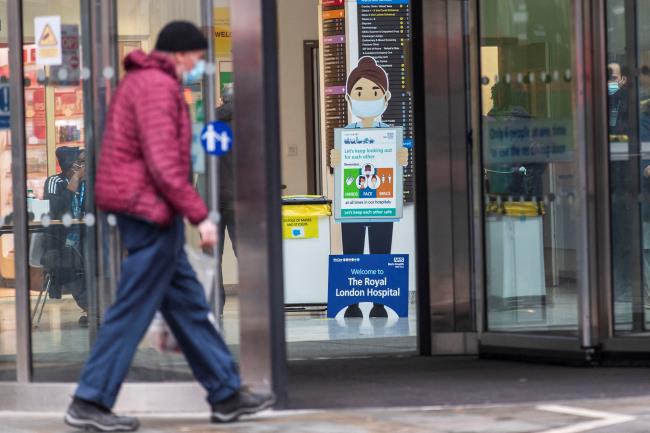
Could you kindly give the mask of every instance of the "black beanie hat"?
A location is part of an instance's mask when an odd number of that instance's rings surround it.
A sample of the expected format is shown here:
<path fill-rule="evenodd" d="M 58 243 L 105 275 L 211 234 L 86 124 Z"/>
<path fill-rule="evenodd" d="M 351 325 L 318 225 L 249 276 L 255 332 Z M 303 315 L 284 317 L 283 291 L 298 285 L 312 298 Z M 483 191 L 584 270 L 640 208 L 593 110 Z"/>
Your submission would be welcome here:
<path fill-rule="evenodd" d="M 208 42 L 201 30 L 192 23 L 187 21 L 172 21 L 165 26 L 161 31 L 158 36 L 155 49 L 159 51 L 170 52 L 183 52 L 199 50 L 206 50 L 208 47 Z"/>
<path fill-rule="evenodd" d="M 72 166 L 78 159 L 81 152 L 79 147 L 73 147 L 63 146 L 56 149 L 56 156 L 60 166 L 63 172 L 69 170 Z"/>

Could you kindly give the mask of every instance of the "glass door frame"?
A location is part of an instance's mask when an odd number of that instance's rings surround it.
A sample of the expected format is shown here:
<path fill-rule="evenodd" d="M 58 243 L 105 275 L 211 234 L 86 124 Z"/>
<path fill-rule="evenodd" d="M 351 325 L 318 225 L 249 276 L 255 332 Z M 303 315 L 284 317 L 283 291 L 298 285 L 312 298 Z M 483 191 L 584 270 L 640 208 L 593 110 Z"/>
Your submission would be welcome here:
<path fill-rule="evenodd" d="M 572 0 L 574 57 L 572 68 L 577 84 L 572 98 L 576 113 L 574 138 L 578 144 L 578 185 L 577 190 L 579 206 L 578 212 L 577 255 L 577 275 L 578 329 L 576 335 L 564 335 L 536 332 L 491 332 L 487 326 L 487 293 L 485 257 L 485 234 L 483 217 L 482 154 L 481 133 L 473 133 L 473 196 L 474 284 L 478 301 L 477 319 L 480 356 L 512 356 L 563 360 L 567 362 L 590 363 L 596 359 L 599 333 L 598 326 L 597 278 L 598 258 L 596 245 L 597 221 L 595 217 L 595 205 L 594 151 L 597 142 L 593 127 L 598 109 L 593 105 L 595 80 L 591 51 L 595 36 L 594 21 L 597 7 L 588 0 Z M 472 101 L 472 131 L 481 131 L 480 46 L 480 0 L 469 0 L 469 12 L 471 55 L 469 60 L 471 79 L 469 95 Z"/>
<path fill-rule="evenodd" d="M 26 153 L 25 114 L 23 48 L 23 5 L 21 0 L 9 0 L 7 4 L 8 16 L 9 64 L 14 73 L 10 75 L 12 159 L 12 184 L 14 211 L 15 266 L 16 270 L 16 345 L 17 349 L 16 360 L 17 379 L 16 384 L 2 383 L 0 387 L 9 387 L 18 386 L 30 394 L 33 377 L 32 338 L 32 330 L 29 285 L 29 263 L 28 259 L 29 241 L 27 213 L 26 188 L 19 185 L 26 185 L 27 174 Z M 110 21 L 113 17 L 112 10 L 113 2 L 94 2 L 90 0 L 80 2 L 80 10 L 83 41 L 82 48 L 84 57 L 89 59 L 88 65 L 93 73 L 90 80 L 84 80 L 84 104 L 93 118 L 85 116 L 84 123 L 86 130 L 86 143 L 96 142 L 95 137 L 101 137 L 103 118 L 106 111 L 108 96 L 114 80 L 103 77 L 102 69 L 97 65 L 109 65 L 99 53 L 108 51 L 104 42 L 105 38 L 100 42 L 97 32 L 100 25 L 109 35 Z M 86 262 L 87 283 L 93 283 L 87 287 L 93 287 L 97 276 L 97 285 L 102 288 L 102 282 L 108 277 L 101 263 L 103 249 L 97 245 L 97 235 L 104 225 L 99 220 L 94 230 L 89 225 L 89 247 L 94 254 Z M 89 291 L 89 334 L 91 343 L 98 327 L 97 295 L 101 290 Z M 95 146 L 86 146 L 89 183 L 92 185 L 95 165 L 97 158 Z M 93 194 L 89 194 L 89 208 L 94 209 Z M 0 395 L 7 395 L 4 391 Z"/>
<path fill-rule="evenodd" d="M 10 117 L 12 152 L 12 185 L 13 199 L 15 268 L 16 306 L 16 361 L 17 383 L 29 382 L 32 377 L 32 355 L 30 309 L 29 291 L 18 289 L 29 287 L 29 275 L 26 259 L 28 251 L 27 226 L 27 209 L 25 185 L 27 175 L 26 152 L 25 114 L 23 47 L 22 2 L 15 0 L 9 0 L 7 4 L 7 21 L 16 24 L 8 27 L 10 78 L 10 105 L 12 113 Z M 16 185 L 20 186 L 17 190 Z"/>
<path fill-rule="evenodd" d="M 241 323 L 241 366 L 248 383 L 259 389 L 272 389 L 277 397 L 276 407 L 283 407 L 287 404 L 283 297 L 280 180 L 280 155 L 279 124 L 277 116 L 278 92 L 276 32 L 276 2 L 271 0 L 238 0 L 231 5 L 233 29 L 234 75 L 235 82 L 246 83 L 239 91 L 235 117 L 248 120 L 250 127 L 237 129 L 240 153 L 257 155 L 249 158 L 237 158 L 238 184 L 245 180 L 250 188 L 238 193 L 238 202 L 249 217 L 241 221 L 247 228 L 240 239 L 239 266 L 248 272 L 240 272 L 240 314 L 249 318 Z M 0 382 L 0 409 L 5 410 L 34 411 L 63 411 L 67 406 L 76 383 L 33 383 L 32 371 L 30 307 L 29 291 L 17 290 L 16 308 L 17 328 L 16 382 Z M 117 74 L 104 73 L 109 67 L 117 71 L 117 0 L 81 0 L 86 7 L 90 50 L 91 63 L 92 107 L 97 117 L 92 132 L 95 137 L 102 137 L 103 122 Z M 23 64 L 22 54 L 23 36 L 23 0 L 8 0 L 10 82 L 13 185 L 25 185 L 26 178 Z M 173 382 L 169 383 L 124 383 L 116 410 L 190 412 L 204 406 L 203 392 L 197 382 Z M 120 249 L 114 235 L 115 229 L 107 224 L 96 224 L 97 239 L 107 237 L 111 240 L 105 252 L 100 241 L 97 250 L 98 261 L 99 302 L 108 301 L 115 288 Z M 16 273 L 16 287 L 28 287 L 28 254 L 26 188 L 16 188 L 14 198 Z M 212 0 L 200 0 L 204 4 L 203 25 L 211 35 L 213 31 L 212 14 L 206 14 L 206 8 L 211 10 Z M 255 173 L 254 179 L 245 173 Z M 261 151 L 259 143 L 266 143 Z"/>
<path fill-rule="evenodd" d="M 595 86 L 594 94 L 599 96 L 594 100 L 597 111 L 594 132 L 598 144 L 596 153 L 597 193 L 597 217 L 599 221 L 598 240 L 598 249 L 601 253 L 598 258 L 598 263 L 600 272 L 598 276 L 598 292 L 599 306 L 598 310 L 599 328 L 599 341 L 603 359 L 615 361 L 641 357 L 647 359 L 650 348 L 650 331 L 634 333 L 634 331 L 624 334 L 616 332 L 615 327 L 616 320 L 614 306 L 613 267 L 612 226 L 611 208 L 612 204 L 610 184 L 610 152 L 608 124 L 608 100 L 605 84 L 608 80 L 607 68 L 608 62 L 607 19 L 607 0 L 596 0 L 593 7 L 594 37 L 594 51 L 593 66 Z M 637 22 L 626 32 L 634 32 L 634 38 L 637 38 Z M 638 0 L 626 0 L 626 5 L 635 5 Z M 635 47 L 635 57 L 639 53 Z"/>

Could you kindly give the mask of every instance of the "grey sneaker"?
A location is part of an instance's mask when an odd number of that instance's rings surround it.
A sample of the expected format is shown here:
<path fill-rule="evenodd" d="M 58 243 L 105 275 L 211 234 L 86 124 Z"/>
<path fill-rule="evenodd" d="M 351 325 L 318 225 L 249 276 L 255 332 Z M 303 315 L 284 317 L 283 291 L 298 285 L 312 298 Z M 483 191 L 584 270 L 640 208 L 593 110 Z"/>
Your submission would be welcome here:
<path fill-rule="evenodd" d="M 68 409 L 64 419 L 66 424 L 73 427 L 87 431 L 112 432 L 132 432 L 137 430 L 140 425 L 139 421 L 135 418 L 131 417 L 117 416 L 109 410 L 92 403 L 80 399 L 74 398 Z"/>
<path fill-rule="evenodd" d="M 243 415 L 250 415 L 264 410 L 269 408 L 274 404 L 275 400 L 274 395 L 259 394 L 255 393 L 244 387 L 243 387 L 232 396 L 227 399 L 212 405 L 212 422 L 221 423 L 233 422 Z"/>

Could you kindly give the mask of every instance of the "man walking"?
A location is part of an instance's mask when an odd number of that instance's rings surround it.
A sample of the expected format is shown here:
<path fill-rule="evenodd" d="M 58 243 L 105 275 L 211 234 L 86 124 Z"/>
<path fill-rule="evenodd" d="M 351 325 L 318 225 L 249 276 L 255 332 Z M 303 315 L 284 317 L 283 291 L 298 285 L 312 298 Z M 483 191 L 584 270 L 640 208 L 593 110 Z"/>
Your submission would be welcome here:
<path fill-rule="evenodd" d="M 197 280 L 184 251 L 184 218 L 197 225 L 204 247 L 213 247 L 218 240 L 217 228 L 208 215 L 208 209 L 190 183 L 190 160 L 191 130 L 188 109 L 183 98 L 181 80 L 202 75 L 204 64 L 202 59 L 208 44 L 201 31 L 189 22 L 174 21 L 168 24 L 160 33 L 154 51 L 148 55 L 141 51 L 132 52 L 123 62 L 127 73 L 114 95 L 108 115 L 96 182 L 96 202 L 102 210 L 116 214 L 118 225 L 128 256 L 125 260 L 115 302 L 108 311 L 65 418 L 66 423 L 77 428 L 93 428 L 100 431 L 136 431 L 140 424 L 135 418 L 116 416 L 111 411 L 138 345 L 156 312 L 160 311 L 174 334 L 196 378 L 206 390 L 214 422 L 230 422 L 242 415 L 255 413 L 273 405 L 273 396 L 255 394 L 242 387 L 236 365 L 225 343 L 209 319 L 211 313 L 201 285 Z"/>

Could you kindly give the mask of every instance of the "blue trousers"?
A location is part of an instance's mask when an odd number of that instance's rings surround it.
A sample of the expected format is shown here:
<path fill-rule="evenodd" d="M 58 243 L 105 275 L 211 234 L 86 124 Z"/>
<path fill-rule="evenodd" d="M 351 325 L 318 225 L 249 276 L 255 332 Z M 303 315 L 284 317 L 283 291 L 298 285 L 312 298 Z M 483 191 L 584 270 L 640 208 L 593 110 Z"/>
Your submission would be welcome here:
<path fill-rule="evenodd" d="M 184 251 L 184 223 L 179 217 L 169 227 L 161 227 L 136 219 L 118 215 L 118 225 L 128 256 L 123 262 L 121 279 L 114 304 L 109 308 L 95 344 L 81 375 L 75 397 L 94 402 L 108 408 L 112 408 L 139 344 L 157 311 L 161 312 L 177 340 L 196 378 L 207 391 L 209 403 L 213 404 L 232 396 L 241 384 L 237 366 L 223 339 L 209 319 L 210 309 L 202 286 L 198 281 Z"/>

